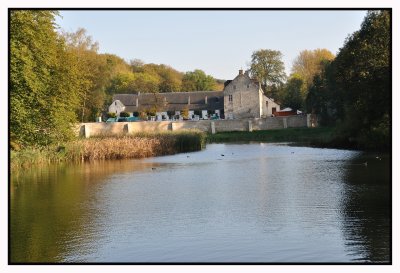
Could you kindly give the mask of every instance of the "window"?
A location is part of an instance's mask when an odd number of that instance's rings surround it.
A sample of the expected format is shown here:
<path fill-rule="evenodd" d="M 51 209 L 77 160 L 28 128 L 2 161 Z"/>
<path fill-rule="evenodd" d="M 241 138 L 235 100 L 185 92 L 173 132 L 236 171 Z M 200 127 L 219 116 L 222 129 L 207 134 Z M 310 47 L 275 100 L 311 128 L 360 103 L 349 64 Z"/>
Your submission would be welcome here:
<path fill-rule="evenodd" d="M 251 85 L 247 84 L 247 88 L 251 87 L 249 86 Z"/>
<path fill-rule="evenodd" d="M 232 102 L 233 100 L 233 95 L 229 95 L 228 100 L 229 98 L 229 102 Z"/>
<path fill-rule="evenodd" d="M 235 86 L 234 84 L 233 89 L 236 90 L 236 85 Z"/>
<path fill-rule="evenodd" d="M 266 101 L 266 107 L 268 107 L 268 101 Z"/>
<path fill-rule="evenodd" d="M 115 106 L 117 106 L 117 102 L 115 100 Z"/>

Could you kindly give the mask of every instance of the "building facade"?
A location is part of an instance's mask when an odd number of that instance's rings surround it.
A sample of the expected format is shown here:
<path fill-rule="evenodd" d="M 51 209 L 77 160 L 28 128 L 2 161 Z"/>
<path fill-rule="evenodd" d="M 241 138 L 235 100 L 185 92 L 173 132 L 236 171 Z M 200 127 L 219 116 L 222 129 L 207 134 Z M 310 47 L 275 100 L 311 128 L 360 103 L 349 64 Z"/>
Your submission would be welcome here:
<path fill-rule="evenodd" d="M 265 96 L 260 84 L 255 80 L 250 78 L 248 72 L 243 73 L 243 70 L 239 70 L 239 74 L 232 80 L 225 83 L 224 94 L 224 103 L 225 119 L 258 118 L 272 116 L 275 112 L 280 110 L 280 105 L 273 100 Z"/>
<path fill-rule="evenodd" d="M 135 116 L 142 112 L 152 113 L 152 116 L 156 116 L 156 120 L 181 119 L 184 117 L 190 119 L 220 119 L 218 118 L 233 119 L 258 118 L 272 116 L 275 112 L 280 110 L 280 106 L 271 99 L 265 96 L 259 83 L 255 80 L 250 78 L 248 72 L 243 73 L 243 70 L 239 70 L 239 74 L 232 80 L 225 82 L 225 86 L 223 91 L 172 92 L 171 93 L 119 94 L 113 95 L 113 101 L 108 110 L 118 115 L 122 112 L 127 112 Z"/>

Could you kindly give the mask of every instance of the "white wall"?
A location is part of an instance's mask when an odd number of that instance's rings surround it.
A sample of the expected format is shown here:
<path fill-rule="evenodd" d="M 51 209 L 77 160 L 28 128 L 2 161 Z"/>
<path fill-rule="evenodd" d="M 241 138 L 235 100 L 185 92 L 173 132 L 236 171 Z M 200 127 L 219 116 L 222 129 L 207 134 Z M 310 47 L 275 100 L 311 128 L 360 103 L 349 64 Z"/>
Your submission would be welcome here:
<path fill-rule="evenodd" d="M 125 110 L 125 106 L 123 105 L 121 101 L 117 100 L 113 102 L 112 103 L 109 107 L 108 111 L 111 113 L 116 113 L 117 116 L 119 116 L 119 114 Z"/>

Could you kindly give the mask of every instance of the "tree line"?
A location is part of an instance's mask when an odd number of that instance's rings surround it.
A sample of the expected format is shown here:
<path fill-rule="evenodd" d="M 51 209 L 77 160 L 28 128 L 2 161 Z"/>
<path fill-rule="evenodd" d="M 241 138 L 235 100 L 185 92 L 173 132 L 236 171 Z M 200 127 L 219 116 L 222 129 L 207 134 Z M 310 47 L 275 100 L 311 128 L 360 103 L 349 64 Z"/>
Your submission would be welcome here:
<path fill-rule="evenodd" d="M 290 107 L 319 115 L 321 125 L 335 126 L 337 135 L 335 139 L 336 146 L 367 149 L 391 149 L 391 141 L 392 99 L 391 56 L 391 15 L 389 10 L 373 10 L 367 12 L 359 30 L 348 36 L 336 57 L 326 49 L 305 50 L 300 53 L 293 63 L 290 76 L 285 75 L 281 52 L 273 50 L 264 49 L 256 51 L 252 54 L 250 69 L 251 74 L 260 82 L 266 95 L 277 100 L 284 107 Z"/>
<path fill-rule="evenodd" d="M 114 94 L 146 92 L 150 93 L 222 90 L 225 81 L 216 79 L 199 69 L 183 73 L 167 65 L 147 64 L 137 58 L 128 62 L 114 54 L 99 54 L 98 45 L 82 28 L 72 33 L 59 31 L 54 19 L 59 15 L 57 11 L 34 11 L 24 10 L 10 12 L 10 80 L 9 84 L 10 104 L 10 138 L 12 147 L 35 145 L 44 145 L 66 141 L 72 138 L 71 124 L 78 122 L 92 121 L 108 107 Z M 262 48 L 252 53 L 250 61 L 250 72 L 252 77 L 258 80 L 267 96 L 276 100 L 281 106 L 319 115 L 321 125 L 336 126 L 343 143 L 365 147 L 388 147 L 391 143 L 391 77 L 390 48 L 391 36 L 390 31 L 391 17 L 389 11 L 368 11 L 359 30 L 349 36 L 336 56 L 326 49 L 302 50 L 292 64 L 290 76 L 286 75 L 281 51 Z"/>
<path fill-rule="evenodd" d="M 94 121 L 110 104 L 113 95 L 119 93 L 201 91 L 222 90 L 224 81 L 216 79 L 202 71 L 198 69 L 184 73 L 178 71 L 167 65 L 147 64 L 137 59 L 127 62 L 123 59 L 113 54 L 100 54 L 98 50 L 99 46 L 82 28 L 72 33 L 59 30 L 54 20 L 60 15 L 57 11 L 35 10 L 15 10 L 10 12 L 10 80 L 9 84 L 10 106 L 10 139 L 11 147 L 17 149 L 24 146 L 37 145 L 41 146 L 70 140 L 74 136 L 70 125 L 79 122 Z"/>

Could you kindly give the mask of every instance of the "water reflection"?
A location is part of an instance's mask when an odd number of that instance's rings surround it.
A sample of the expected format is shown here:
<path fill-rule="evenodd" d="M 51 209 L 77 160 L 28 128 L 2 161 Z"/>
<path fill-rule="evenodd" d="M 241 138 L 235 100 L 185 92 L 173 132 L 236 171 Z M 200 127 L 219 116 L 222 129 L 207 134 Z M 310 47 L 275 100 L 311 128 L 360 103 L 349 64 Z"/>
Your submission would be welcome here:
<path fill-rule="evenodd" d="M 11 232 L 10 241 L 12 262 L 60 262 L 64 260 L 65 254 L 72 250 L 79 256 L 89 251 L 95 234 L 93 230 L 97 217 L 102 214 L 97 208 L 97 202 L 102 202 L 96 198 L 96 192 L 100 191 L 104 184 L 111 175 L 146 169 L 154 165 L 150 163 L 137 165 L 129 161 L 115 161 L 111 162 L 99 162 L 88 164 L 49 166 L 45 168 L 36 168 L 17 173 L 11 174 L 10 197 L 11 203 L 10 214 Z"/>
<path fill-rule="evenodd" d="M 293 147 L 282 144 L 253 143 L 249 144 L 208 144 L 206 151 L 140 160 L 111 161 L 92 164 L 68 165 L 33 170 L 19 174 L 12 173 L 11 182 L 11 260 L 17 262 L 352 262 L 363 261 L 386 262 L 390 260 L 390 159 L 374 160 L 375 156 L 353 151 Z M 367 160 L 368 166 L 361 165 Z"/>
<path fill-rule="evenodd" d="M 391 200 L 390 157 L 381 155 L 371 154 L 366 155 L 361 154 L 348 163 L 343 181 L 346 189 L 342 196 L 342 227 L 344 235 L 346 239 L 346 246 L 350 255 L 357 258 L 353 259 L 362 262 L 387 262 L 391 261 L 390 243 L 391 237 Z"/>

